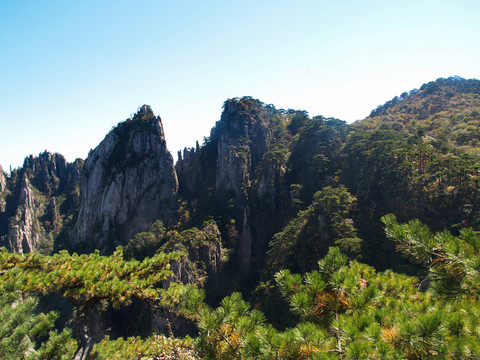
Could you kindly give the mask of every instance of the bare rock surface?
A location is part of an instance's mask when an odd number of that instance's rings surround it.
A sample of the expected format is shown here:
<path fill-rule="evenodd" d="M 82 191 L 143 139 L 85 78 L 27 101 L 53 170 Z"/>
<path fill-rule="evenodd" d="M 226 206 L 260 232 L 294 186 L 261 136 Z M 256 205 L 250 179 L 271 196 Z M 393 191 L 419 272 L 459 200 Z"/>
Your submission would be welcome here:
<path fill-rule="evenodd" d="M 77 220 L 70 238 L 73 246 L 85 251 L 96 249 L 109 252 L 119 245 L 124 244 L 136 233 L 147 230 L 154 221 L 160 219 L 167 223 L 175 210 L 177 200 L 178 182 L 171 154 L 167 150 L 163 128 L 160 117 L 155 117 L 150 107 L 144 104 L 133 118 L 121 123 L 108 134 L 105 139 L 88 155 L 80 181 L 80 207 Z"/>

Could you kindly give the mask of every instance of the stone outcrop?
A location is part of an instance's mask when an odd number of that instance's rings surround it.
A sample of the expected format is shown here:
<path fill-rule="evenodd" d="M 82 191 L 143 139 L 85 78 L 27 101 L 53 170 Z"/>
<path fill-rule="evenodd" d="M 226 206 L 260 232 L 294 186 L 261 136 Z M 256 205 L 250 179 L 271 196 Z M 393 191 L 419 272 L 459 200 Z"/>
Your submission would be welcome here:
<path fill-rule="evenodd" d="M 207 295 L 217 298 L 220 292 L 219 279 L 225 259 L 224 250 L 222 244 L 222 236 L 217 224 L 213 221 L 205 222 L 201 229 L 193 229 L 187 230 L 189 235 L 184 234 L 185 238 L 181 239 L 181 235 L 173 242 L 167 245 L 167 252 L 172 250 L 179 251 L 183 251 L 186 255 L 179 261 L 172 262 L 170 268 L 174 274 L 163 284 L 164 289 L 168 288 L 171 282 L 178 282 L 186 284 L 194 284 L 199 287 L 206 289 Z M 182 317 L 166 311 L 153 311 L 151 325 L 153 333 L 161 333 L 168 334 L 173 331 L 175 335 L 195 335 L 195 328 L 191 322 Z"/>
<path fill-rule="evenodd" d="M 82 251 L 100 249 L 105 252 L 111 252 L 117 245 L 124 244 L 136 233 L 147 230 L 154 221 L 160 219 L 167 223 L 175 210 L 177 203 L 178 182 L 171 154 L 167 151 L 163 128 L 160 117 L 155 117 L 150 107 L 144 104 L 133 118 L 121 123 L 108 134 L 105 138 L 88 156 L 80 180 L 80 207 L 77 220 L 70 237 L 71 246 Z"/>
<path fill-rule="evenodd" d="M 73 163 L 68 163 L 62 155 L 57 153 L 52 153 L 45 151 L 36 157 L 32 156 L 26 157 L 22 168 L 16 172 L 27 174 L 30 181 L 33 186 L 44 195 L 48 197 L 55 197 L 73 191 L 78 184 L 80 172 L 83 165 L 83 160 L 77 158 Z M 73 207 L 70 211 L 73 212 Z"/>
<path fill-rule="evenodd" d="M 3 213 L 5 210 L 6 201 L 5 203 L 6 192 L 6 185 L 7 183 L 5 174 L 1 166 L 0 167 L 0 213 Z"/>
<path fill-rule="evenodd" d="M 207 140 L 201 148 L 197 142 L 195 148 L 184 149 L 182 157 L 182 152 L 178 151 L 178 160 L 175 166 L 179 182 L 179 186 L 182 190 L 182 195 L 188 198 L 196 198 L 204 190 L 209 188 L 214 190 L 216 181 L 217 143 Z"/>
<path fill-rule="evenodd" d="M 279 124 L 279 117 L 266 106 L 258 101 L 250 98 L 228 100 L 224 105 L 224 113 L 214 132 L 218 139 L 217 144 L 218 154 L 217 158 L 216 187 L 220 196 L 232 197 L 234 203 L 239 211 L 236 215 L 236 219 L 240 233 L 239 253 L 241 269 L 248 270 L 251 264 L 255 243 L 266 239 L 258 239 L 252 231 L 252 225 L 253 221 L 251 191 L 256 175 L 257 170 L 264 156 L 275 139 Z"/>
<path fill-rule="evenodd" d="M 57 192 L 60 186 L 60 183 L 64 183 L 67 177 L 67 161 L 61 154 L 52 154 L 46 151 L 37 156 L 36 158 L 31 155 L 24 160 L 23 168 L 28 169 L 31 176 L 31 181 L 38 190 L 46 194 L 51 194 Z"/>
<path fill-rule="evenodd" d="M 1 168 L 1 164 L 0 167 L 0 192 L 3 192 L 5 190 L 6 186 L 6 177 L 2 167 Z"/>
<path fill-rule="evenodd" d="M 26 174 L 25 174 L 21 181 L 17 210 L 15 216 L 10 219 L 10 227 L 8 235 L 8 242 L 10 247 L 14 252 L 25 253 L 32 252 L 36 250 L 41 238 L 43 238 L 43 233 L 38 220 L 38 214 L 42 212 L 42 207 L 43 205 L 39 198 L 34 195 L 34 192 L 30 182 Z"/>
<path fill-rule="evenodd" d="M 252 98 L 230 99 L 225 102 L 221 119 L 212 130 L 210 137 L 201 148 L 184 150 L 183 155 L 179 153 L 179 160 L 176 166 L 181 186 L 182 195 L 199 194 L 203 190 L 198 188 L 200 182 L 205 193 L 214 192 L 215 203 L 227 208 L 228 213 L 222 215 L 235 221 L 239 237 L 238 243 L 235 244 L 239 265 L 243 270 L 248 270 L 252 260 L 252 251 L 255 241 L 255 236 L 252 232 L 252 210 L 251 191 L 255 178 L 257 169 L 266 153 L 275 139 L 282 118 L 277 111 Z"/>
<path fill-rule="evenodd" d="M 239 195 L 239 192 L 244 185 L 248 184 L 263 156 L 267 150 L 273 138 L 273 129 L 270 122 L 270 118 L 263 113 L 248 112 L 248 108 L 241 100 L 231 99 L 226 102 L 224 106 L 224 111 L 221 119 L 213 133 L 214 136 L 218 136 L 217 146 L 218 150 L 216 180 L 216 187 L 225 191 L 233 191 Z"/>
<path fill-rule="evenodd" d="M 53 240 L 62 230 L 78 207 L 77 194 L 76 190 L 78 181 L 78 177 L 83 161 L 79 160 L 69 164 L 61 154 L 52 154 L 46 151 L 36 157 L 32 156 L 25 158 L 23 167 L 13 170 L 7 181 L 0 181 L 2 190 L 0 194 L 0 198 L 3 202 L 0 213 L 0 235 L 2 236 L 3 244 L 9 246 L 12 251 L 25 253 L 34 251 L 49 252 L 53 249 Z"/>

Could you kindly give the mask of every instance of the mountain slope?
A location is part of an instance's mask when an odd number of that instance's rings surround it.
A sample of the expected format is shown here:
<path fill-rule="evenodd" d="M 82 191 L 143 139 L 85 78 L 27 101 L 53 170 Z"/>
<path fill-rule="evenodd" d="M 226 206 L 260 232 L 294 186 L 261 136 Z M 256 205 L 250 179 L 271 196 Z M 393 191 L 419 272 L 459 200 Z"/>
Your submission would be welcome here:
<path fill-rule="evenodd" d="M 446 79 L 441 78 L 421 86 L 419 90 L 413 90 L 391 100 L 372 111 L 369 117 L 357 123 L 360 128 L 367 130 L 382 128 L 387 129 L 405 130 L 412 134 L 426 135 L 446 143 L 451 147 L 458 147 L 476 154 L 480 154 L 480 81 L 475 79 L 466 80 L 459 77 L 451 77 Z"/>
<path fill-rule="evenodd" d="M 181 231 L 194 226 L 200 228 L 205 220 L 215 219 L 222 233 L 223 245 L 231 250 L 229 269 L 231 274 L 254 272 L 258 274 L 264 270 L 271 239 L 313 204 L 315 193 L 328 186 L 337 191 L 342 185 L 355 199 L 341 221 L 322 212 L 323 221 L 317 221 L 318 239 L 330 239 L 324 244 L 309 244 L 326 249 L 333 242 L 341 239 L 341 235 L 327 236 L 324 232 L 338 222 L 351 224 L 364 240 L 360 252 L 365 260 L 380 268 L 391 267 L 393 247 L 384 236 L 380 217 L 391 211 L 402 219 L 417 217 L 435 229 L 463 224 L 478 227 L 479 201 L 477 144 L 479 116 L 480 81 L 455 78 L 436 80 L 390 101 L 374 110 L 366 120 L 350 125 L 338 119 L 327 119 L 321 116 L 309 117 L 307 112 L 300 110 L 279 110 L 250 97 L 227 99 L 220 119 L 202 145 L 184 150 L 175 166 L 166 146 L 161 121 L 148 106 L 142 106 L 134 117 L 118 124 L 90 154 L 79 177 L 78 201 L 71 205 L 78 213 L 68 237 L 58 237 L 58 233 L 51 233 L 58 241 L 58 247 L 86 251 L 98 249 L 108 253 L 118 244 L 126 244 L 136 233 L 148 230 L 155 220 L 163 220 L 165 224 Z M 4 211 L 0 217 L 4 238 L 13 228 L 8 221 L 16 214 L 20 190 L 36 189 L 32 196 L 45 194 L 56 186 L 55 179 L 39 175 L 39 167 L 28 160 L 23 171 L 4 178 L 2 195 Z M 51 203 L 32 211 L 40 213 L 43 228 L 53 221 L 45 215 Z M 38 227 L 34 220 L 29 231 Z M 31 204 L 41 203 L 32 198 Z"/>
<path fill-rule="evenodd" d="M 142 259 L 160 250 L 182 250 L 187 256 L 171 266 L 178 278 L 205 286 L 208 301 L 212 303 L 234 291 L 240 291 L 276 325 L 288 327 L 294 322 L 273 286 L 275 273 L 283 268 L 303 274 L 315 269 L 332 245 L 339 247 L 344 254 L 374 266 L 379 271 L 389 269 L 418 275 L 423 269 L 400 257 L 392 240 L 385 236 L 382 216 L 391 212 L 402 222 L 417 217 L 435 231 L 449 230 L 455 233 L 467 226 L 480 231 L 480 158 L 477 154 L 475 138 L 461 143 L 459 135 L 464 129 L 471 137 L 478 133 L 478 80 L 438 79 L 389 102 L 373 111 L 370 117 L 352 125 L 338 119 L 313 116 L 302 110 L 281 110 L 250 97 L 227 99 L 220 119 L 202 144 L 183 151 L 175 165 L 167 149 L 161 121 L 146 104 L 132 118 L 118 124 L 84 161 L 67 164 L 61 155 L 45 153 L 25 160 L 24 166 L 8 175 L 0 171 L 0 228 L 4 244 L 19 252 L 51 250 L 52 238 L 56 241 L 56 250 L 65 248 L 73 251 L 110 253 L 117 245 L 125 245 L 125 254 Z M 112 334 L 123 335 L 145 328 L 143 322 L 128 329 L 112 326 Z M 134 319 L 139 309 L 129 308 L 111 318 Z M 162 314 L 158 314 L 158 329 L 168 328 Z"/>

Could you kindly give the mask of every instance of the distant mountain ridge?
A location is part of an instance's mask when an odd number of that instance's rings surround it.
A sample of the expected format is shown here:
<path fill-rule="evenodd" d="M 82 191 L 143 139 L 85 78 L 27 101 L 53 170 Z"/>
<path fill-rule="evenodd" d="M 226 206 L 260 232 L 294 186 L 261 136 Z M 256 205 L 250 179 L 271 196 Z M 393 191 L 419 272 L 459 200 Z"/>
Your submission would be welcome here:
<path fill-rule="evenodd" d="M 459 77 L 441 78 L 423 85 L 418 89 L 406 92 L 378 107 L 365 119 L 355 124 L 365 130 L 377 129 L 381 127 L 407 131 L 412 134 L 426 135 L 446 142 L 453 147 L 458 147 L 476 154 L 480 154 L 480 81 L 475 79 L 465 79 Z"/>
<path fill-rule="evenodd" d="M 248 96 L 225 100 L 220 118 L 202 143 L 180 152 L 176 164 L 167 148 L 161 118 L 147 105 L 141 106 L 133 116 L 117 124 L 87 157 L 68 164 L 62 155 L 45 152 L 25 158 L 23 166 L 7 174 L 0 168 L 0 245 L 19 253 L 37 252 L 50 254 L 65 250 L 71 253 L 95 253 L 92 258 L 112 254 L 118 246 L 124 246 L 111 261 L 137 260 L 122 271 L 127 280 L 133 268 L 152 261 L 151 257 L 158 252 L 178 252 L 183 254 L 168 264 L 173 274 L 160 285 L 165 289 L 172 280 L 204 289 L 206 302 L 216 315 L 207 321 L 222 325 L 227 313 L 215 306 L 230 307 L 227 296 L 235 293 L 263 312 L 266 318 L 262 333 L 278 328 L 292 330 L 299 319 L 291 314 L 275 283 L 289 271 L 297 274 L 289 292 L 296 297 L 298 289 L 316 288 L 312 301 L 316 313 L 319 298 L 329 308 L 332 297 L 324 297 L 325 283 L 319 277 L 337 267 L 330 282 L 335 288 L 340 279 L 363 291 L 377 286 L 374 274 L 389 269 L 381 278 L 385 280 L 384 294 L 390 292 L 393 273 L 398 280 L 406 274 L 424 278 L 426 268 L 401 256 L 393 240 L 385 235 L 385 214 L 402 222 L 418 219 L 434 231 L 451 231 L 455 235 L 470 236 L 480 231 L 480 158 L 478 149 L 480 130 L 480 81 L 455 77 L 434 81 L 391 100 L 376 109 L 365 119 L 350 125 L 340 119 L 311 116 L 304 110 L 280 109 Z M 97 333 L 121 340 L 129 336 L 149 336 L 154 333 L 181 336 L 197 334 L 193 324 L 160 305 L 152 307 L 133 302 L 117 310 L 110 309 L 88 320 Z M 405 291 L 413 290 L 412 307 L 426 309 L 423 303 L 416 303 L 423 291 L 418 292 L 412 279 L 391 300 L 396 303 Z M 65 321 L 72 315 L 54 296 L 45 299 L 44 308 L 61 310 Z M 353 260 L 354 267 L 338 267 L 338 260 L 344 256 L 374 266 L 369 270 Z M 454 235 L 448 243 L 457 259 L 461 248 Z M 363 312 L 366 297 L 356 296 Z M 300 277 L 320 268 L 319 275 Z M 345 308 L 340 316 L 350 318 L 350 311 Z M 184 295 L 173 287 L 172 297 Z M 115 269 L 112 290 L 118 278 Z M 318 345 L 319 338 L 307 340 Z M 242 312 L 249 311 L 246 302 Z M 255 341 L 259 331 L 251 335 Z M 83 272 L 75 266 L 73 272 Z M 346 279 L 344 269 L 351 274 Z"/>
<path fill-rule="evenodd" d="M 201 228 L 204 221 L 214 219 L 222 235 L 223 246 L 229 250 L 230 260 L 226 269 L 240 279 L 252 270 L 258 274 L 265 270 L 273 237 L 285 230 L 289 224 L 298 238 L 294 243 L 306 260 L 309 246 L 317 247 L 319 256 L 332 244 L 344 244 L 346 251 L 380 267 L 388 267 L 394 250 L 383 234 L 379 219 L 385 212 L 394 212 L 401 218 L 419 217 L 434 227 L 452 227 L 461 222 L 478 227 L 479 198 L 478 189 L 478 141 L 480 137 L 480 81 L 455 77 L 433 81 L 391 100 L 374 110 L 368 118 L 351 125 L 337 119 L 316 116 L 312 118 L 303 110 L 281 110 L 250 97 L 229 99 L 225 102 L 222 116 L 203 143 L 183 151 L 175 165 L 166 145 L 161 119 L 146 104 L 131 118 L 118 124 L 86 159 L 67 164 L 62 155 L 45 153 L 26 158 L 24 166 L 8 176 L 0 170 L 0 234 L 3 243 L 15 251 L 50 251 L 61 249 L 110 252 L 118 245 L 127 245 L 136 233 L 147 231 L 156 219 L 180 231 L 192 227 Z M 339 199 L 350 199 L 337 217 L 324 212 L 316 205 L 323 197 L 314 194 L 330 187 Z M 302 225 L 298 214 L 307 210 L 309 220 Z M 302 243 L 315 232 L 320 234 L 313 243 Z M 310 266 L 306 262 L 294 265 L 306 271 Z M 277 242 L 287 238 L 277 235 Z M 365 239 L 359 246 L 358 238 Z"/>

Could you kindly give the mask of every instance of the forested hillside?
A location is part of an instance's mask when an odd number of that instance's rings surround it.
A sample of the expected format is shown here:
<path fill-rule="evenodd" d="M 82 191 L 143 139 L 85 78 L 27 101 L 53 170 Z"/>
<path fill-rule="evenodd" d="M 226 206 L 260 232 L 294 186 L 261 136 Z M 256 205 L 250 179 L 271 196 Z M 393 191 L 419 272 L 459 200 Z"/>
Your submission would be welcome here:
<path fill-rule="evenodd" d="M 146 104 L 131 118 L 118 124 L 86 159 L 68 165 L 58 153 L 26 158 L 24 166 L 0 178 L 0 229 L 5 250 L 0 253 L 1 285 L 9 295 L 2 297 L 1 311 L 30 319 L 23 327 L 13 320 L 3 331 L 0 353 L 15 358 L 22 354 L 35 358 L 109 359 L 113 358 L 300 359 L 430 359 L 472 359 L 480 357 L 480 310 L 478 306 L 480 258 L 480 157 L 480 81 L 452 78 L 436 80 L 393 99 L 374 110 L 368 118 L 350 125 L 340 119 L 312 116 L 302 110 L 283 110 L 249 97 L 228 99 L 220 119 L 202 143 L 179 153 L 175 167 L 166 146 L 161 120 Z M 53 307 L 61 310 L 60 318 L 72 328 L 44 334 L 55 325 L 53 312 L 41 319 L 33 313 L 36 300 L 26 295 L 41 298 L 54 293 Z"/>
<path fill-rule="evenodd" d="M 474 79 L 467 80 L 457 77 L 450 78 L 433 81 L 409 92 L 405 92 L 373 110 L 368 118 L 358 123 L 361 128 L 368 129 L 388 128 L 405 130 L 412 134 L 426 135 L 455 147 L 459 147 L 472 153 L 478 154 L 480 110 L 480 82 Z"/>

